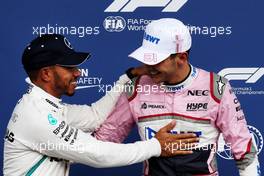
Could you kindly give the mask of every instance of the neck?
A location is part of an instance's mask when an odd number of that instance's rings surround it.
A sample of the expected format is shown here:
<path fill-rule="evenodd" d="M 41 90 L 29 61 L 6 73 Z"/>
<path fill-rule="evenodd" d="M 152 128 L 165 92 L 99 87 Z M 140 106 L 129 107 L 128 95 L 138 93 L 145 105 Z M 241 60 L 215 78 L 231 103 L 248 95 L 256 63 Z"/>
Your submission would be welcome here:
<path fill-rule="evenodd" d="M 189 75 L 191 71 L 190 65 L 188 64 L 183 65 L 182 67 L 178 67 L 178 68 L 175 72 L 171 77 L 171 79 L 166 83 L 171 84 L 178 84 L 184 81 Z"/>

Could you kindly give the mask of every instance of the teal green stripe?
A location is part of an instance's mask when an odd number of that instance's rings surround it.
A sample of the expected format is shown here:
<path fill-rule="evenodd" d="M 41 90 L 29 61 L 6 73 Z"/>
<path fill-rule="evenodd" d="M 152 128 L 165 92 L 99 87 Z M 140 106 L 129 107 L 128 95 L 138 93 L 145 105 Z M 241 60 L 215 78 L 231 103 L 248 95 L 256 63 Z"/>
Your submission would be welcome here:
<path fill-rule="evenodd" d="M 27 173 L 25 176 L 31 176 L 36 169 L 40 166 L 47 157 L 48 156 L 44 156 L 32 167 L 31 168 Z"/>

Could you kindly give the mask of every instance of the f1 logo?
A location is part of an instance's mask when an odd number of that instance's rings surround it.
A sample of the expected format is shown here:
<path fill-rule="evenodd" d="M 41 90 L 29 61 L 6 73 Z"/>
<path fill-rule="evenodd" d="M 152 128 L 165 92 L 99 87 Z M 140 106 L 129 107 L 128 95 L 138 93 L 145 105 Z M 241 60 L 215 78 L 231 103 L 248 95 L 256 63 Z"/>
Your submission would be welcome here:
<path fill-rule="evenodd" d="M 264 74 L 264 67 L 259 67 L 261 68 L 226 68 L 220 71 L 218 74 L 228 79 L 229 80 L 246 80 L 246 83 L 254 83 L 258 81 Z"/>
<path fill-rule="evenodd" d="M 131 12 L 135 11 L 138 7 L 166 7 L 161 11 L 164 12 L 176 12 L 189 0 L 114 0 L 114 2 L 107 7 L 104 12 Z"/>

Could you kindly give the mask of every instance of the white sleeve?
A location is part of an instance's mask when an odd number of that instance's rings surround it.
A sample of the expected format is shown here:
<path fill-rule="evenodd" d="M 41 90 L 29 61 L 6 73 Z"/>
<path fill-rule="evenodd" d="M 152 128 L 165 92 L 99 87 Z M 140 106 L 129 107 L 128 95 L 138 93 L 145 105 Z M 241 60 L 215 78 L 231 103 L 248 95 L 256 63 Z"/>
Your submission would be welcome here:
<path fill-rule="evenodd" d="M 257 152 L 256 142 L 254 136 L 252 136 L 250 143 L 251 144 L 247 146 L 251 148 L 249 148 L 247 153 L 245 153 L 242 159 L 236 160 L 236 164 L 238 168 L 240 176 L 260 176 L 261 174 L 260 166 L 259 164 Z"/>
<path fill-rule="evenodd" d="M 100 141 L 91 136 L 89 133 L 85 133 L 82 131 L 71 126 L 64 121 L 60 121 L 59 119 L 52 124 L 46 119 L 46 114 L 42 114 L 42 116 L 27 125 L 27 130 L 22 130 L 20 139 L 23 144 L 29 147 L 33 150 L 37 151 L 47 156 L 59 158 L 100 168 L 103 167 L 110 167 L 123 166 L 141 162 L 151 157 L 159 156 L 161 152 L 161 148 L 158 140 L 154 138 L 148 141 L 141 141 L 129 144 L 120 144 Z"/>
<path fill-rule="evenodd" d="M 259 163 L 257 155 L 256 155 L 252 163 L 245 168 L 244 169 L 240 168 L 239 171 L 240 176 L 261 176 L 260 166 Z"/>
<path fill-rule="evenodd" d="M 94 103 L 91 104 L 91 106 L 85 105 L 72 105 L 66 104 L 66 106 L 65 110 L 67 115 L 66 116 L 67 120 L 69 124 L 86 132 L 91 132 L 98 128 L 112 111 L 114 108 L 116 103 L 124 89 L 124 85 L 130 80 L 126 74 L 125 74 L 121 76 L 120 76 L 119 80 L 115 83 L 111 90 L 106 92 L 106 95 Z"/>
<path fill-rule="evenodd" d="M 248 154 L 247 152 L 243 158 L 244 159 L 236 160 L 236 164 L 239 170 L 239 175 L 242 176 L 261 176 L 261 172 L 259 163 L 258 158 L 257 152 L 256 148 L 257 150 L 255 139 L 252 135 L 251 148 L 251 149 L 249 153 Z"/>

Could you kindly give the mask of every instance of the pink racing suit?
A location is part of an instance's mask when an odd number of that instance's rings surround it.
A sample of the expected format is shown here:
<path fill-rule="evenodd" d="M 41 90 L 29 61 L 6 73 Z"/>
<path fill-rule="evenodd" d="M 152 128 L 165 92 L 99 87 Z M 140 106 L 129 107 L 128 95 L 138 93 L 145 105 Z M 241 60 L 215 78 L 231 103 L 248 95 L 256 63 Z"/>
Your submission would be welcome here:
<path fill-rule="evenodd" d="M 194 67 L 190 65 L 191 70 L 187 78 L 182 82 L 176 85 L 157 85 L 147 76 L 136 78 L 130 84 L 129 90 L 121 96 L 114 110 L 108 118 L 94 134 L 98 139 L 115 142 L 122 142 L 128 134 L 133 126 L 137 124 L 139 134 L 142 140 L 148 140 L 152 138 L 159 129 L 167 124 L 174 119 L 176 120 L 176 126 L 171 133 L 195 133 L 200 139 L 197 147 L 193 149 L 194 153 L 190 155 L 178 156 L 168 158 L 154 157 L 145 162 L 144 175 L 159 176 L 169 176 L 214 175 L 218 175 L 216 160 L 217 143 L 220 133 L 222 133 L 226 143 L 230 148 L 236 161 L 240 176 L 256 176 L 260 174 L 256 149 L 250 133 L 240 104 L 232 90 L 228 80 L 214 73 L 210 73 Z"/>

